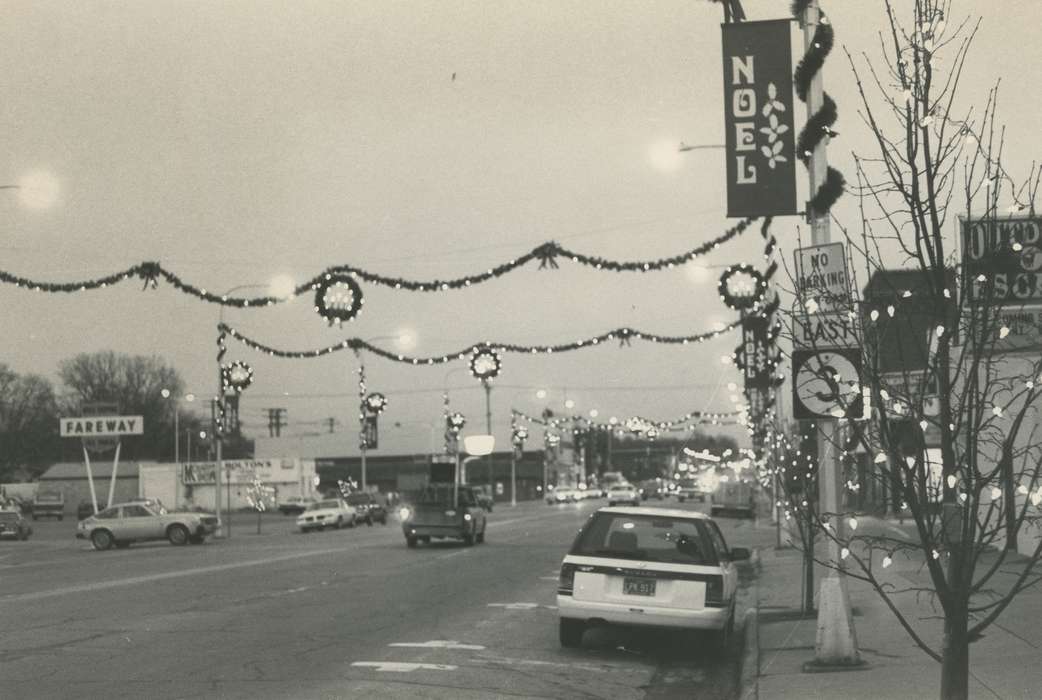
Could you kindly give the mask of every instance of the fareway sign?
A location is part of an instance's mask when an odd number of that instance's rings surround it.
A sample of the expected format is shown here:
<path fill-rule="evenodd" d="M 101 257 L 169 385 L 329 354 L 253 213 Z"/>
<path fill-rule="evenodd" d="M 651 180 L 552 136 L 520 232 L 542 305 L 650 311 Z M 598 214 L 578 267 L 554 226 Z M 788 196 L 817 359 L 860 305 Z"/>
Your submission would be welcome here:
<path fill-rule="evenodd" d="M 59 419 L 60 437 L 99 437 L 143 434 L 143 416 L 136 415 L 134 416 L 106 416 L 64 417 Z"/>

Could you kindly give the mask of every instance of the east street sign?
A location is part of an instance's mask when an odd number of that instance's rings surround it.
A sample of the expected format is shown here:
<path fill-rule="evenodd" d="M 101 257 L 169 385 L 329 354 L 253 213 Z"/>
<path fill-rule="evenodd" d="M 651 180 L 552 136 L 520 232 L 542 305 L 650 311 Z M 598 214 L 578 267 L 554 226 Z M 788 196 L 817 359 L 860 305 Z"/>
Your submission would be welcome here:
<path fill-rule="evenodd" d="M 845 308 L 850 296 L 846 261 L 842 243 L 831 243 L 797 249 L 795 256 L 797 296 L 805 305 L 812 299 L 820 310 L 833 310 Z"/>
<path fill-rule="evenodd" d="M 125 435 L 143 435 L 143 416 L 135 415 L 133 416 L 103 416 L 63 417 L 59 419 L 60 437 L 107 437 Z"/>
<path fill-rule="evenodd" d="M 861 342 L 858 332 L 857 315 L 852 319 L 849 313 L 823 313 L 807 314 L 797 311 L 793 317 L 793 343 L 795 348 L 806 349 L 852 348 L 860 347 Z"/>

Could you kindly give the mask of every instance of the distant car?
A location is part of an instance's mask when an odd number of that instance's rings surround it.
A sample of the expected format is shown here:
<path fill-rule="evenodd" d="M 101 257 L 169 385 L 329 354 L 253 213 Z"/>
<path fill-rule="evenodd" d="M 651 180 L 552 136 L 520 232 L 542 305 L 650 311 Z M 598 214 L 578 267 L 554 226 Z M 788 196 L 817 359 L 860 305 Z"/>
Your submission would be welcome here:
<path fill-rule="evenodd" d="M 17 509 L 5 509 L 0 511 L 0 538 L 6 539 L 27 540 L 32 533 L 32 529 L 29 523 Z"/>
<path fill-rule="evenodd" d="M 608 493 L 608 497 L 609 507 L 622 503 L 638 506 L 640 505 L 640 496 L 635 486 L 628 484 L 618 484 L 609 488 Z"/>
<path fill-rule="evenodd" d="M 710 513 L 714 516 L 724 511 L 740 513 L 750 518 L 755 517 L 756 506 L 755 497 L 755 491 L 753 485 L 736 480 L 730 480 L 725 482 L 721 482 L 711 496 L 711 502 Z"/>
<path fill-rule="evenodd" d="M 56 517 L 59 521 L 63 520 L 65 502 L 63 493 L 57 492 L 39 492 L 34 499 L 31 508 L 32 519 L 37 520 L 41 517 Z"/>
<path fill-rule="evenodd" d="M 717 524 L 703 513 L 669 508 L 601 508 L 586 522 L 562 563 L 558 582 L 559 639 L 562 647 L 580 646 L 585 629 L 591 623 L 710 630 L 719 649 L 727 648 L 733 631 L 738 580 L 736 561 L 749 559 L 750 551 L 742 548 L 729 549 Z"/>
<path fill-rule="evenodd" d="M 661 500 L 666 496 L 666 488 L 661 482 L 650 480 L 641 483 L 639 486 L 639 492 L 643 500 L 653 499 Z"/>
<path fill-rule="evenodd" d="M 579 491 L 575 489 L 564 487 L 560 487 L 549 492 L 546 497 L 546 502 L 551 505 L 556 504 L 577 502 L 581 499 L 581 495 Z"/>
<path fill-rule="evenodd" d="M 82 520 L 95 514 L 94 505 L 90 500 L 81 500 L 77 507 L 77 520 Z M 105 506 L 101 503 L 99 503 L 98 511 L 104 510 Z"/>
<path fill-rule="evenodd" d="M 387 524 L 388 513 L 386 506 L 370 493 L 364 492 L 349 494 L 346 499 L 347 504 L 355 508 L 357 520 L 366 522 L 367 525 L 372 526 L 374 522 L 380 522 L 383 526 Z"/>
<path fill-rule="evenodd" d="M 297 517 L 296 524 L 299 530 L 304 533 L 314 530 L 322 530 L 329 528 L 355 527 L 356 522 L 360 519 L 354 506 L 350 506 L 343 498 L 332 498 L 315 502 Z"/>
<path fill-rule="evenodd" d="M 287 498 L 277 504 L 277 509 L 284 515 L 290 515 L 303 513 L 307 508 L 316 502 L 316 498 L 301 496 L 293 496 Z"/>
<path fill-rule="evenodd" d="M 689 499 L 701 502 L 706 502 L 707 494 L 699 480 L 691 478 L 687 478 L 680 481 L 676 492 L 679 503 Z"/>
<path fill-rule="evenodd" d="M 159 501 L 148 499 L 113 505 L 80 521 L 77 526 L 76 538 L 90 540 L 95 549 L 101 551 L 109 549 L 113 546 L 124 548 L 135 542 L 167 539 L 172 545 L 200 544 L 217 530 L 220 521 L 214 514 L 202 512 L 169 512 Z"/>

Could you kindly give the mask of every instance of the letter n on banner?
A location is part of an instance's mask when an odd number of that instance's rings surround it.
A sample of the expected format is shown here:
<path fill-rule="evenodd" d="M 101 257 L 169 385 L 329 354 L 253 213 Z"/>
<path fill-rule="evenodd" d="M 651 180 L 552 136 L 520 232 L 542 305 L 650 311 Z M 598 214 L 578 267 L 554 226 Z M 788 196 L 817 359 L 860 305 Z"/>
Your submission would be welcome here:
<path fill-rule="evenodd" d="M 726 144 L 727 200 L 727 217 L 750 217 L 796 214 L 796 168 L 791 56 L 791 38 L 790 19 L 722 24 Z"/>

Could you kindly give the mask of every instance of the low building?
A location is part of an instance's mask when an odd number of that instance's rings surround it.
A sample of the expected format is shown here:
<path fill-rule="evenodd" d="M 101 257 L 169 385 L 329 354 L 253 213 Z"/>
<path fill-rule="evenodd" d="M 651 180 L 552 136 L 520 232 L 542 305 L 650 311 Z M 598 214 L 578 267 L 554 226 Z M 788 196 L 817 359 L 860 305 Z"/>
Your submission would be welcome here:
<path fill-rule="evenodd" d="M 60 462 L 53 465 L 38 479 L 37 492 L 56 492 L 64 495 L 65 512 L 74 515 L 80 501 L 90 501 L 92 497 L 90 483 L 86 466 L 83 462 Z M 99 507 L 105 507 L 109 501 L 110 488 L 113 494 L 113 502 L 121 502 L 140 497 L 139 492 L 139 468 L 143 465 L 151 463 L 123 462 L 118 464 L 114 484 L 112 479 L 113 465 L 110 461 L 92 462 L 90 470 Z"/>
<path fill-rule="evenodd" d="M 281 458 L 221 461 L 220 508 L 236 510 L 254 507 L 257 484 L 266 486 L 263 498 L 266 507 L 273 507 L 277 502 L 293 496 L 311 496 L 316 493 L 315 460 Z M 215 479 L 218 465 L 214 462 L 142 464 L 140 479 L 140 497 L 157 498 L 169 507 L 215 511 Z"/>

